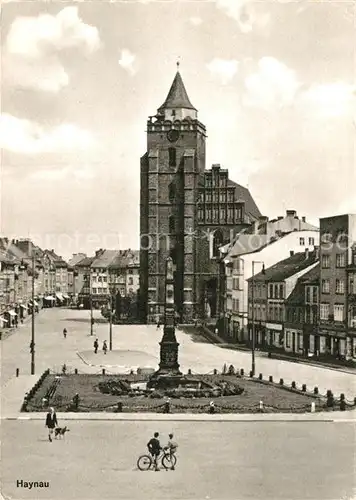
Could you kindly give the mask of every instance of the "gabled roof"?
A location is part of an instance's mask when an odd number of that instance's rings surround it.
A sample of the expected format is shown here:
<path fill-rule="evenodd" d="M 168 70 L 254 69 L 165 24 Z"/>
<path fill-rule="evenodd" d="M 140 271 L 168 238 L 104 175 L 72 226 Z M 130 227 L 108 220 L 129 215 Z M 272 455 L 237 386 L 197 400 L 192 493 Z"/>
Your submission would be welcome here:
<path fill-rule="evenodd" d="M 248 215 L 252 215 L 253 218 L 258 219 L 262 215 L 257 206 L 250 192 L 247 188 L 240 185 L 229 179 L 228 184 L 229 187 L 235 187 L 235 201 L 240 201 L 245 203 L 245 213 Z"/>
<path fill-rule="evenodd" d="M 318 264 L 298 279 L 295 287 L 292 292 L 286 300 L 286 305 L 305 305 L 305 286 L 309 284 L 318 284 L 319 281 L 320 265 L 318 262 Z"/>
<path fill-rule="evenodd" d="M 96 257 L 85 257 L 77 263 L 74 267 L 90 267 L 95 258 Z"/>
<path fill-rule="evenodd" d="M 159 111 L 166 109 L 180 108 L 191 109 L 196 110 L 190 101 L 186 90 L 181 76 L 178 70 L 174 79 L 166 99 L 164 103 L 160 106 Z"/>
<path fill-rule="evenodd" d="M 307 257 L 305 252 L 300 252 L 283 260 L 268 268 L 254 276 L 254 281 L 271 282 L 281 282 L 314 264 L 317 265 L 318 261 L 318 255 L 314 252 L 310 252 Z M 249 283 L 253 278 L 249 278 Z"/>
<path fill-rule="evenodd" d="M 115 250 L 104 250 L 96 256 L 95 257 L 91 265 L 92 268 L 105 268 L 110 266 L 119 253 L 119 251 Z"/>

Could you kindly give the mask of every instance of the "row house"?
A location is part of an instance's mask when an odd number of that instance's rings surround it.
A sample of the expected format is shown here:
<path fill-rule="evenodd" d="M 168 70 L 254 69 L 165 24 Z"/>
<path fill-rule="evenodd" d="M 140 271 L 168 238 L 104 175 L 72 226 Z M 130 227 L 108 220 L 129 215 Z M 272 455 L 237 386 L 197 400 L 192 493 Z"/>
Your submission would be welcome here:
<path fill-rule="evenodd" d="M 297 254 L 307 248 L 311 252 L 319 243 L 319 229 L 306 221 L 305 217 L 299 217 L 294 210 L 287 210 L 286 215 L 270 220 L 266 217 L 260 217 L 258 221 L 253 224 L 250 229 L 246 229 L 238 234 L 230 244 L 220 248 L 220 255 L 224 264 L 223 271 L 226 275 L 225 290 L 225 314 L 227 322 L 225 333 L 228 340 L 239 343 L 244 343 L 248 341 L 247 327 L 248 305 L 248 280 L 252 275 L 253 262 L 263 262 L 266 268 L 276 264 L 290 255 L 290 250 Z"/>
<path fill-rule="evenodd" d="M 255 336 L 255 343 L 262 346 L 283 349 L 285 344 L 284 326 L 286 319 L 286 303 L 293 291 L 299 278 L 318 265 L 319 255 L 319 249 L 315 248 L 311 253 L 307 247 L 304 252 L 294 253 L 292 250 L 289 257 L 268 268 L 263 268 L 262 271 L 248 279 L 248 343 L 252 343 L 253 328 Z"/>
<path fill-rule="evenodd" d="M 356 215 L 345 214 L 338 216 L 328 217 L 320 219 L 321 244 L 320 249 L 321 254 L 320 277 L 320 325 L 319 329 L 320 339 L 323 346 L 319 351 L 334 357 L 351 359 L 356 357 L 355 314 L 355 293 L 355 270 L 354 260 L 356 239 Z"/>
<path fill-rule="evenodd" d="M 304 355 L 314 355 L 318 356 L 320 353 L 320 338 L 318 334 L 319 310 L 319 281 L 320 265 L 318 264 L 298 280 L 294 289 L 286 301 L 284 347 L 284 351 Z"/>

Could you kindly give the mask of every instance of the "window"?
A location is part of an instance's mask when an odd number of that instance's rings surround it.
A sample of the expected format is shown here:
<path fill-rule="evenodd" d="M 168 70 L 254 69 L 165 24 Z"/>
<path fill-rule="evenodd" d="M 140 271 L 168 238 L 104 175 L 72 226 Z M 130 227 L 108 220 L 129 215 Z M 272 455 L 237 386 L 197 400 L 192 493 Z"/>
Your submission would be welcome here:
<path fill-rule="evenodd" d="M 275 298 L 279 298 L 279 289 L 278 285 L 274 285 L 274 296 Z"/>
<path fill-rule="evenodd" d="M 344 294 L 345 292 L 345 283 L 343 279 L 336 279 L 336 293 L 339 294 Z"/>
<path fill-rule="evenodd" d="M 239 299 L 233 299 L 233 311 L 235 312 L 239 312 Z"/>
<path fill-rule="evenodd" d="M 240 289 L 239 282 L 239 278 L 233 278 L 233 288 L 234 290 L 238 290 Z"/>
<path fill-rule="evenodd" d="M 128 272 L 129 274 L 133 274 L 133 270 L 131 269 L 129 269 Z"/>
<path fill-rule="evenodd" d="M 343 321 L 344 317 L 344 305 L 342 304 L 335 304 L 334 307 L 334 320 L 337 321 Z"/>
<path fill-rule="evenodd" d="M 345 266 L 345 253 L 338 253 L 340 254 L 336 254 L 336 267 L 339 268 L 344 268 Z"/>
<path fill-rule="evenodd" d="M 309 244 L 309 246 L 311 246 L 315 244 L 315 240 L 314 237 L 310 237 L 308 240 Z"/>
<path fill-rule="evenodd" d="M 207 203 L 211 203 L 212 201 L 212 193 L 211 191 L 207 191 L 206 194 L 206 201 Z"/>
<path fill-rule="evenodd" d="M 241 217 L 241 208 L 237 206 L 235 208 L 235 219 L 236 221 L 240 221 Z"/>
<path fill-rule="evenodd" d="M 226 203 L 226 191 L 224 190 L 223 189 L 220 193 L 220 202 L 222 203 Z"/>
<path fill-rule="evenodd" d="M 280 298 L 284 298 L 284 289 L 283 284 L 280 284 L 279 287 L 279 296 Z"/>
<path fill-rule="evenodd" d="M 299 240 L 299 244 L 302 246 L 306 245 L 305 244 L 305 239 L 304 237 L 300 237 Z"/>
<path fill-rule="evenodd" d="M 311 302 L 316 303 L 318 302 L 318 287 L 314 286 L 313 289 L 313 301 Z"/>
<path fill-rule="evenodd" d="M 92 290 L 93 294 L 96 294 L 97 292 L 97 288 L 93 288 Z"/>
<path fill-rule="evenodd" d="M 230 207 L 228 207 L 227 216 L 228 222 L 233 222 L 234 215 L 234 211 L 233 207 L 228 206 Z"/>
<path fill-rule="evenodd" d="M 169 201 L 172 203 L 174 201 L 175 197 L 175 188 L 173 184 L 170 184 L 169 187 Z"/>
<path fill-rule="evenodd" d="M 216 190 L 214 190 L 213 193 L 213 201 L 214 203 L 218 203 L 219 201 L 219 192 Z"/>
<path fill-rule="evenodd" d="M 311 296 L 311 292 L 310 287 L 306 287 L 306 303 L 310 303 Z"/>
<path fill-rule="evenodd" d="M 169 166 L 176 166 L 176 149 L 174 148 L 170 148 L 168 149 L 169 155 Z"/>
<path fill-rule="evenodd" d="M 226 183 L 227 179 L 224 175 L 221 175 L 220 178 L 220 187 L 226 187 Z"/>
<path fill-rule="evenodd" d="M 328 279 L 323 279 L 322 282 L 322 293 L 330 293 L 330 280 Z"/>
<path fill-rule="evenodd" d="M 286 331 L 286 338 L 285 336 L 286 344 L 286 348 L 290 348 L 291 346 L 291 333 L 290 331 Z"/>
<path fill-rule="evenodd" d="M 175 221 L 173 216 L 169 216 L 169 233 L 171 234 L 175 232 Z"/>
<path fill-rule="evenodd" d="M 129 277 L 128 281 L 128 285 L 133 285 L 133 278 L 131 277 Z"/>
<path fill-rule="evenodd" d="M 221 207 L 220 210 L 220 220 L 221 222 L 225 222 L 226 216 L 226 209 L 225 207 Z"/>
<path fill-rule="evenodd" d="M 212 211 L 210 207 L 209 206 L 206 210 L 206 218 L 207 222 L 211 222 L 212 218 Z"/>
<path fill-rule="evenodd" d="M 228 202 L 233 202 L 234 200 L 234 190 L 229 190 L 228 193 Z"/>
<path fill-rule="evenodd" d="M 219 220 L 219 210 L 218 205 L 214 205 L 213 208 L 213 220 L 214 222 L 218 222 Z"/>
<path fill-rule="evenodd" d="M 322 256 L 321 263 L 321 267 L 324 268 L 329 268 L 330 266 L 330 256 L 326 254 L 323 254 Z"/>
<path fill-rule="evenodd" d="M 329 319 L 329 315 L 330 305 L 327 303 L 321 303 L 320 306 L 320 319 L 323 320 L 327 320 Z"/>
<path fill-rule="evenodd" d="M 174 117 L 176 116 L 176 111 L 174 110 L 173 109 L 171 113 L 173 118 Z"/>
<path fill-rule="evenodd" d="M 273 291 L 274 287 L 273 289 L 273 284 L 269 284 L 268 294 L 269 298 L 273 298 L 274 296 Z"/>
<path fill-rule="evenodd" d="M 212 184 L 212 182 L 211 175 L 206 175 L 205 179 L 205 183 L 206 187 L 211 188 Z"/>
<path fill-rule="evenodd" d="M 200 222 L 204 221 L 204 212 L 203 208 L 199 207 L 198 210 L 198 219 Z"/>

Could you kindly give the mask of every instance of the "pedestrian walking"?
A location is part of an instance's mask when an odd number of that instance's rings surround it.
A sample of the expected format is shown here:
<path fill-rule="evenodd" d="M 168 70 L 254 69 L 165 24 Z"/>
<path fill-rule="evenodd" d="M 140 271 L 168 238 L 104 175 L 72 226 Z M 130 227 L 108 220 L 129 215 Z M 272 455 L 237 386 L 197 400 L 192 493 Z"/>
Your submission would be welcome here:
<path fill-rule="evenodd" d="M 65 339 L 67 335 L 67 330 L 65 327 L 63 330 L 63 335 Z"/>
<path fill-rule="evenodd" d="M 51 407 L 49 412 L 47 413 L 46 417 L 46 421 L 45 425 L 48 429 L 48 438 L 51 443 L 52 441 L 52 435 L 54 431 L 54 430 L 58 425 L 57 417 L 53 407 Z"/>
<path fill-rule="evenodd" d="M 94 352 L 95 354 L 98 352 L 99 342 L 98 344 L 98 339 L 96 338 L 94 342 Z"/>
<path fill-rule="evenodd" d="M 107 344 L 106 339 L 103 343 L 103 345 L 102 349 L 105 355 L 106 355 L 107 351 L 108 347 L 107 349 Z"/>

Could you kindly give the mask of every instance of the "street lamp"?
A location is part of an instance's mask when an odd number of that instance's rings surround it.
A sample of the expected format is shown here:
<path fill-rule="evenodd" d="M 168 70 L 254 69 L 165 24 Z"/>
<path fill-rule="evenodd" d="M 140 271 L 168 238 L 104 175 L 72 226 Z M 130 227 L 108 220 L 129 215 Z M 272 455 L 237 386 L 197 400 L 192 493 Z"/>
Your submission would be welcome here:
<path fill-rule="evenodd" d="M 93 329 L 94 323 L 93 313 L 92 294 L 92 273 L 90 269 L 89 271 L 89 293 L 90 311 L 90 334 L 92 337 L 93 333 Z"/>
<path fill-rule="evenodd" d="M 116 289 L 116 285 L 115 281 L 111 281 L 110 278 L 110 274 L 109 277 L 109 281 L 110 279 L 109 288 L 110 297 L 109 300 L 109 350 L 112 351 L 112 326 L 113 306 L 113 299 Z"/>
<path fill-rule="evenodd" d="M 251 295 L 252 309 L 252 313 L 251 317 L 252 321 L 252 353 L 251 351 L 252 357 L 252 376 L 256 375 L 255 374 L 255 324 L 254 297 L 254 288 L 255 284 L 254 280 L 255 274 L 255 264 L 262 264 L 262 274 L 265 274 L 265 270 L 264 263 L 263 261 L 252 261 L 252 277 L 251 281 L 252 287 Z"/>
<path fill-rule="evenodd" d="M 31 361 L 31 375 L 35 375 L 35 252 L 32 250 L 31 254 L 32 270 L 31 294 L 32 309 L 31 322 L 31 341 L 30 345 Z M 24 269 L 23 261 L 20 268 L 20 269 Z"/>

